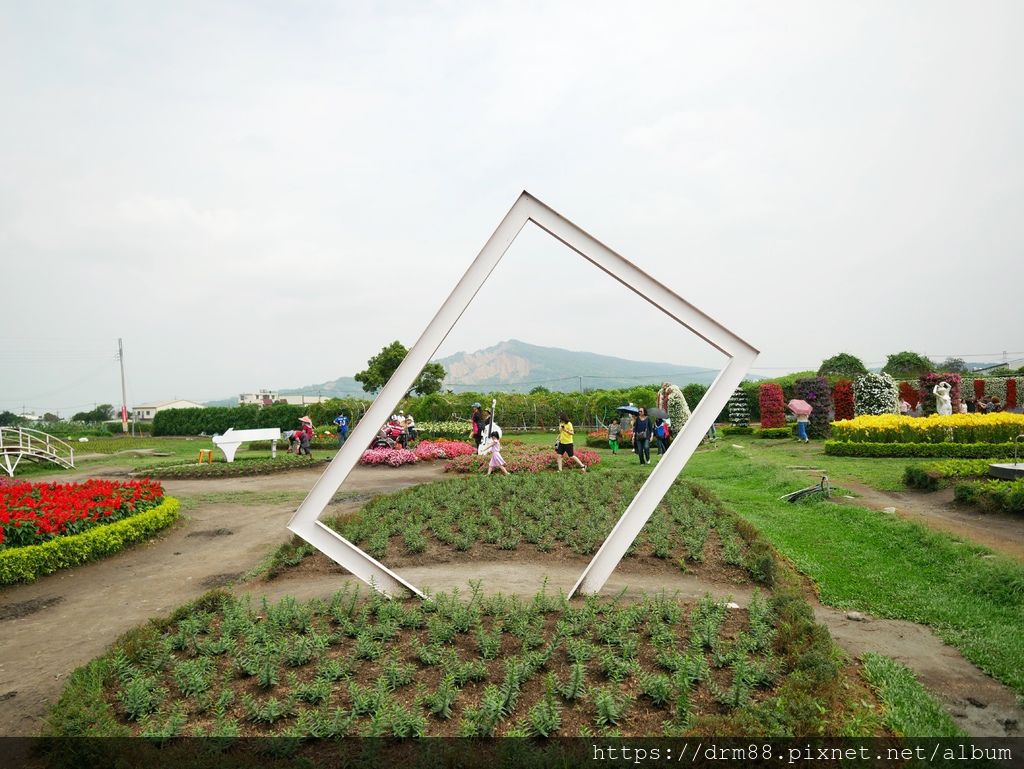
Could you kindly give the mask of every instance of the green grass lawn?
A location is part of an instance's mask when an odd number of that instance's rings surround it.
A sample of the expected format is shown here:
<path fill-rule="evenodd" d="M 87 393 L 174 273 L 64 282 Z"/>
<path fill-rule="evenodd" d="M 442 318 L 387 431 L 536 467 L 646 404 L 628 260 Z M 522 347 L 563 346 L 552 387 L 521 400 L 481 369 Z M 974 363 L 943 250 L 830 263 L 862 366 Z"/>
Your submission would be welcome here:
<path fill-rule="evenodd" d="M 683 476 L 709 486 L 730 508 L 753 523 L 799 570 L 817 583 L 822 600 L 831 606 L 864 610 L 878 615 L 926 624 L 978 666 L 1024 694 L 1024 566 L 978 546 L 963 543 L 951 537 L 876 511 L 822 501 L 792 504 L 778 500 L 778 496 L 807 484 L 808 474 L 783 468 L 784 461 L 759 448 L 734 449 L 728 440 L 716 450 L 697 452 L 686 467 Z M 827 469 L 838 478 L 857 477 L 855 466 L 845 457 Z M 893 460 L 881 460 L 890 467 L 873 468 L 860 479 L 874 486 L 876 479 L 887 477 L 894 466 Z M 749 447 L 750 441 L 735 443 Z"/>

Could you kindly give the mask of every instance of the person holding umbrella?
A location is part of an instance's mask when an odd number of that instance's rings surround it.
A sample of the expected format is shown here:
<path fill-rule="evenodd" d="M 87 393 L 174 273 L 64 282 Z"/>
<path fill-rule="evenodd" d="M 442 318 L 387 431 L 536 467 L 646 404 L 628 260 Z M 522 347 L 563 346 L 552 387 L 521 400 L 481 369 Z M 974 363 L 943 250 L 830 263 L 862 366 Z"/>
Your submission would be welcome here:
<path fill-rule="evenodd" d="M 788 402 L 787 406 L 797 417 L 798 439 L 806 443 L 810 441 L 809 440 L 807 429 L 809 424 L 809 417 L 814 408 L 805 401 L 798 399 L 792 399 Z"/>

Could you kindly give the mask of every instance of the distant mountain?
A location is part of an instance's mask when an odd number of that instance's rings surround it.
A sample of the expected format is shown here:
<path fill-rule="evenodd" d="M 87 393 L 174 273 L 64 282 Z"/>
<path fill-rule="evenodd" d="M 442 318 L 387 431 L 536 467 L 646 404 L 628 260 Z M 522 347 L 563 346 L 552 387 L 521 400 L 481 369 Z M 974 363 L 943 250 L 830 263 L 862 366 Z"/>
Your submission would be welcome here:
<path fill-rule="evenodd" d="M 658 362 L 645 362 L 587 352 L 533 345 L 517 340 L 507 340 L 485 349 L 470 353 L 462 352 L 434 361 L 443 365 L 447 373 L 445 388 L 456 392 L 481 391 L 527 392 L 539 385 L 553 391 L 578 391 L 581 386 L 586 389 L 617 389 L 668 381 L 681 386 L 691 383 L 710 384 L 717 375 L 717 370 Z M 369 397 L 352 377 L 340 377 L 323 383 L 279 390 L 282 395 L 302 394 L 341 397 Z M 212 401 L 206 405 L 235 405 L 238 399 Z"/>
<path fill-rule="evenodd" d="M 462 352 L 437 360 L 448 371 L 444 387 L 457 392 L 498 390 L 509 392 L 526 392 L 540 385 L 552 391 L 574 391 L 580 389 L 612 389 L 669 381 L 681 386 L 693 382 L 709 385 L 717 375 L 717 370 L 658 362 L 635 361 L 612 356 L 533 345 L 512 339 L 472 353 Z"/>

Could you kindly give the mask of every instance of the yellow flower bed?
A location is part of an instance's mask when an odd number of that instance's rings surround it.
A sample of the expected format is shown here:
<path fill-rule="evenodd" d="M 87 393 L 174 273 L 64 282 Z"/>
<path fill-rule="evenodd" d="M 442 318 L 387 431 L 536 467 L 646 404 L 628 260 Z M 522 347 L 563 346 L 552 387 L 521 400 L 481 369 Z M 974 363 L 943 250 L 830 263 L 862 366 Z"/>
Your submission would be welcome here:
<path fill-rule="evenodd" d="M 841 420 L 832 423 L 831 439 L 840 441 L 886 443 L 1001 443 L 1013 441 L 1014 437 L 1024 433 L 1024 415 L 1008 413 L 990 414 L 956 414 L 948 416 L 933 415 L 921 418 L 895 415 L 864 415 L 851 420 Z"/>

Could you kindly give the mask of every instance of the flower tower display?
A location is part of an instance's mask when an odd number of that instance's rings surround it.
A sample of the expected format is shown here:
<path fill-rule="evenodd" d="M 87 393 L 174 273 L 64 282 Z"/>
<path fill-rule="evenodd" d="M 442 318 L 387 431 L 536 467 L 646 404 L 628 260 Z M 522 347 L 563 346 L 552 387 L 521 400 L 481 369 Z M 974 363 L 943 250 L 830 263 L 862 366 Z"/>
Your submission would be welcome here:
<path fill-rule="evenodd" d="M 834 416 L 835 420 L 854 419 L 854 399 L 852 381 L 844 379 L 837 382 L 832 389 L 832 398 L 834 409 Z"/>
<path fill-rule="evenodd" d="M 854 410 L 856 416 L 867 415 L 892 414 L 899 414 L 899 389 L 894 379 L 887 374 L 870 373 L 855 379 L 854 384 Z"/>
<path fill-rule="evenodd" d="M 734 427 L 749 428 L 750 411 L 746 393 L 739 386 L 729 399 L 728 404 L 729 421 Z"/>
<path fill-rule="evenodd" d="M 774 383 L 767 383 L 759 386 L 760 423 L 762 428 L 777 428 L 786 426 L 784 396 L 782 387 Z"/>
<path fill-rule="evenodd" d="M 668 413 L 673 434 L 678 434 L 689 419 L 691 412 L 682 390 L 674 384 L 665 383 L 659 391 L 657 398 L 657 405 Z"/>
<path fill-rule="evenodd" d="M 919 389 L 915 385 L 908 381 L 901 381 L 898 383 L 899 389 L 899 397 L 908 403 L 912 409 L 916 409 L 920 398 Z"/>
<path fill-rule="evenodd" d="M 950 398 L 952 405 L 952 410 L 954 414 L 959 412 L 959 406 L 961 398 L 961 378 L 960 374 L 945 372 L 947 373 L 929 373 L 921 376 L 919 380 L 919 393 L 922 415 L 926 416 L 937 412 L 936 401 L 933 389 L 939 382 L 945 381 L 951 385 Z"/>
<path fill-rule="evenodd" d="M 814 409 L 810 415 L 809 432 L 811 438 L 827 438 L 831 432 L 832 412 L 833 412 L 830 386 L 827 377 L 809 377 L 795 380 L 794 385 L 794 393 L 797 398 L 805 401 Z"/>

